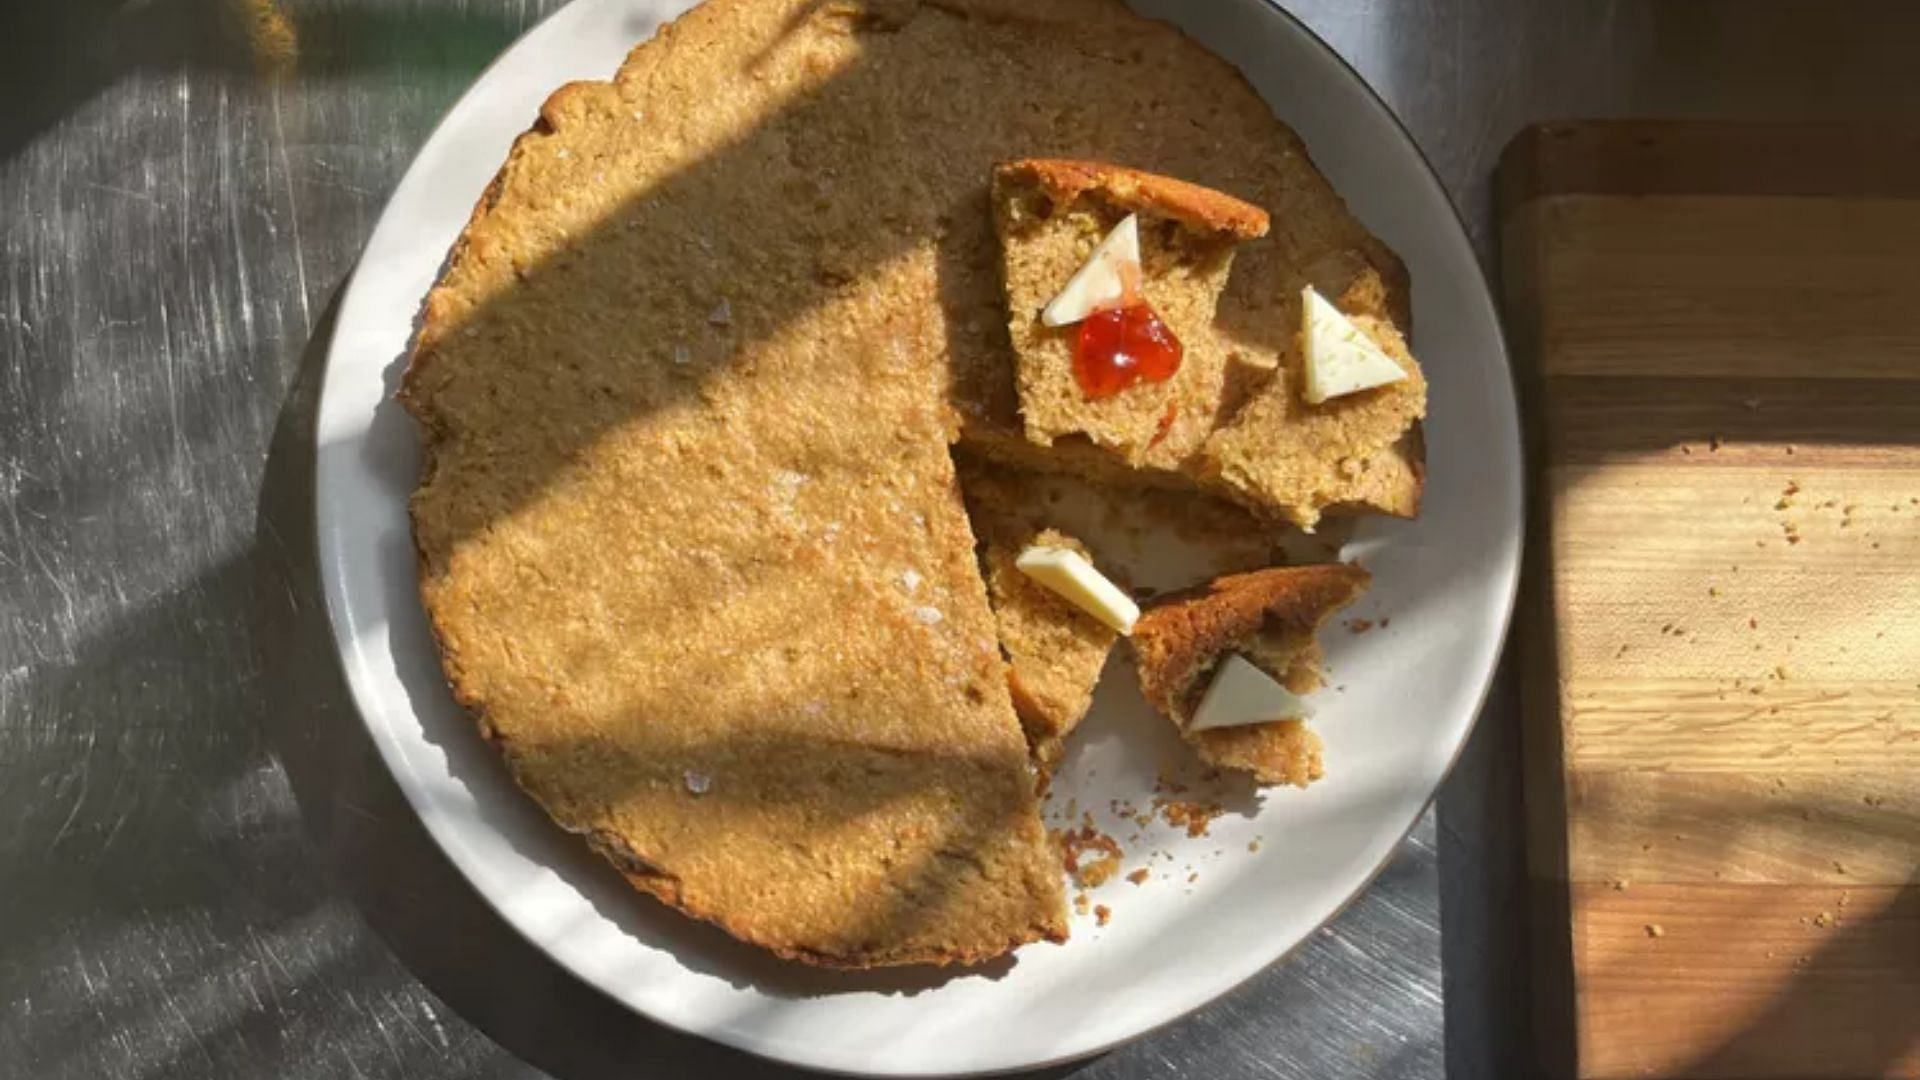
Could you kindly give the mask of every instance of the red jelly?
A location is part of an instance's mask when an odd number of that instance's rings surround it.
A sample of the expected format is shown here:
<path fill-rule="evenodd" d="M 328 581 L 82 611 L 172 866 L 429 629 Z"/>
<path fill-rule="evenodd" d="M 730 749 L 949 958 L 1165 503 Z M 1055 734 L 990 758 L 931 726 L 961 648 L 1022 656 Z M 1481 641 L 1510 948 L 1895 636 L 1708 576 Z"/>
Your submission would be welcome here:
<path fill-rule="evenodd" d="M 1108 398 L 1139 382 L 1163 382 L 1174 375 L 1182 362 L 1183 347 L 1171 330 L 1146 303 L 1137 303 L 1096 312 L 1080 322 L 1074 356 L 1075 375 L 1082 390 L 1091 399 Z"/>

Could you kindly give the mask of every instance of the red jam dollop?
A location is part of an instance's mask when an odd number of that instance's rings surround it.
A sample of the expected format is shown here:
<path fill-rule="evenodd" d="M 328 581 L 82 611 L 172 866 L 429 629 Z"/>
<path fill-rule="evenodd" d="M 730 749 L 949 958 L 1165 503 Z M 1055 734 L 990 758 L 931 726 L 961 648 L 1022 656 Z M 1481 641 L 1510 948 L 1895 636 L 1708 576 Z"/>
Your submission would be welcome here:
<path fill-rule="evenodd" d="M 1174 376 L 1183 358 L 1183 346 L 1165 322 L 1143 301 L 1096 312 L 1080 322 L 1074 353 L 1074 370 L 1079 385 L 1089 399 L 1108 398 L 1142 381 L 1159 383 Z"/>

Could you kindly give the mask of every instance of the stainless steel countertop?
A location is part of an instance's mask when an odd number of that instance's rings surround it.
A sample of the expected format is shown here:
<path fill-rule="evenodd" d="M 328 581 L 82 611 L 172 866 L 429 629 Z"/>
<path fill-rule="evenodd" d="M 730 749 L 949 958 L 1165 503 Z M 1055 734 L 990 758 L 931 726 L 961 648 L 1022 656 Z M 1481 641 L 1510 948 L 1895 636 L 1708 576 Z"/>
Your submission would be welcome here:
<path fill-rule="evenodd" d="M 309 406 L 335 299 L 386 197 L 438 116 L 486 63 L 558 0 L 44 0 L 0 14 L 0 390 L 0 1077 L 381 1077 L 770 1075 L 784 1070 L 640 1022 L 550 964 L 495 917 L 439 855 L 385 773 L 343 696 L 311 582 Z M 1201 1014 L 1063 1073 L 1078 1076 L 1472 1076 L 1521 1071 L 1526 1060 L 1513 705 L 1504 682 L 1452 782 L 1373 889 L 1290 959 Z M 1728 111 L 1710 92 L 1658 70 L 1661 41 L 1717 40 L 1710 15 L 1660 16 L 1639 5 L 1521 0 L 1297 0 L 1288 4 L 1380 90 L 1432 158 L 1484 253 L 1491 236 L 1486 183 L 1499 148 L 1528 119 L 1627 111 L 1657 98 L 1692 112 Z M 1897 50 L 1873 61 L 1897 78 Z M 1796 97 L 1771 108 L 1813 110 Z"/>

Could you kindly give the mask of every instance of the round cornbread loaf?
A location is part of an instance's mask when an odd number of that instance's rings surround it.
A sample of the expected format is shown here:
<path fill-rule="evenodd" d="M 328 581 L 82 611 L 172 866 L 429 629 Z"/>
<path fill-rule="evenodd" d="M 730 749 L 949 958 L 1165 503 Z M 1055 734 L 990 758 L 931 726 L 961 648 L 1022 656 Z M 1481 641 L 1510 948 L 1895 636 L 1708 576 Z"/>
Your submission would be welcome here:
<path fill-rule="evenodd" d="M 402 398 L 421 426 L 426 462 L 412 509 L 423 596 L 452 689 L 550 816 L 606 854 L 639 889 L 781 955 L 834 966 L 976 962 L 1066 931 L 1059 862 L 1046 839 L 947 448 L 962 427 L 979 443 L 1020 436 L 986 183 L 993 162 L 1041 154 L 1121 160 L 1241 194 L 1274 214 L 1274 234 L 1242 249 L 1220 321 L 1250 371 L 1283 367 L 1302 267 L 1344 265 L 1326 254 L 1360 252 L 1368 266 L 1393 266 L 1310 166 L 1298 143 L 1232 69 L 1172 30 L 1103 0 L 950 0 L 937 4 L 710 0 L 635 50 L 612 82 L 571 84 L 552 95 L 483 198 L 427 303 Z"/>

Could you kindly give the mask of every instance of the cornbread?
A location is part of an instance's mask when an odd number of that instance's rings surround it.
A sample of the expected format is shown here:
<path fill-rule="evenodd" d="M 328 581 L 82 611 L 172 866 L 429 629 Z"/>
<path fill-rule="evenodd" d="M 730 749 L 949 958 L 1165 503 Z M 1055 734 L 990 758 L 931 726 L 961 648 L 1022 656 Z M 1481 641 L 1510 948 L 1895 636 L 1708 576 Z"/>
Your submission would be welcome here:
<path fill-rule="evenodd" d="M 995 168 L 990 193 L 1003 256 L 1002 270 L 1024 430 L 1030 440 L 1047 447 L 1063 437 L 1080 436 L 1134 464 L 1176 468 L 1189 459 L 1214 430 L 1222 405 L 1228 360 L 1226 343 L 1211 331 L 1218 299 L 1226 285 L 1236 245 L 1267 233 L 1267 213 L 1228 195 L 1181 181 L 1103 162 L 1029 158 Z M 1143 381 L 1110 397 L 1090 399 L 1076 379 L 1073 362 L 1078 325 L 1048 327 L 1040 312 L 1087 259 L 1095 246 L 1127 215 L 1137 215 L 1140 244 L 1140 295 L 1181 341 L 1185 357 L 1172 377 L 1162 382 Z"/>
<path fill-rule="evenodd" d="M 1007 659 L 1014 707 L 1024 726 L 1042 791 L 1061 759 L 1067 736 L 1087 714 L 1102 669 L 1118 634 L 1018 570 L 1014 561 L 1030 543 L 1072 550 L 1091 558 L 1083 543 L 1056 530 L 988 534 L 983 544 L 983 564 L 1001 647 Z"/>
<path fill-rule="evenodd" d="M 1262 783 L 1304 786 L 1322 775 L 1321 743 L 1302 720 L 1198 731 L 1187 729 L 1216 664 L 1229 652 L 1237 652 L 1295 694 L 1307 694 L 1321 686 L 1321 653 L 1314 634 L 1331 615 L 1359 597 L 1371 578 L 1362 568 L 1341 564 L 1266 569 L 1221 577 L 1198 589 L 1164 598 L 1145 610 L 1130 640 L 1143 693 L 1157 709 L 1175 723 L 1202 759 L 1211 765 L 1245 771 Z"/>
<path fill-rule="evenodd" d="M 873 0 L 709 0 L 636 49 L 610 82 L 566 85 L 550 97 L 485 194 L 427 302 L 401 398 L 420 424 L 425 462 L 412 510 L 422 596 L 453 692 L 546 812 L 610 858 L 636 888 L 783 956 L 831 966 L 975 962 L 1066 931 L 1060 867 L 1039 823 L 1028 759 L 946 446 L 956 437 L 988 454 L 1017 444 L 1060 469 L 1111 456 L 1033 447 L 1021 427 L 986 180 L 993 163 L 1044 153 L 1125 161 L 1246 197 L 1288 225 L 1240 249 L 1213 327 L 1236 359 L 1222 393 L 1230 405 L 1254 391 L 1290 348 L 1286 306 L 1316 266 L 1358 264 L 1377 271 L 1393 307 L 1405 305 L 1398 264 L 1346 211 L 1290 133 L 1232 68 L 1172 31 L 1107 0 Z M 1148 468 L 1130 480 L 1194 489 L 1192 474 Z M 1220 489 L 1257 503 L 1265 487 L 1225 482 Z"/>
<path fill-rule="evenodd" d="M 1378 271 L 1365 267 L 1342 292 L 1326 294 L 1353 323 L 1409 374 L 1400 382 L 1310 405 L 1300 395 L 1302 351 L 1298 344 L 1287 355 L 1282 370 L 1207 444 L 1202 474 L 1211 484 L 1225 487 L 1247 505 L 1272 509 L 1299 526 L 1313 528 L 1323 513 L 1343 509 L 1370 509 L 1408 518 L 1417 514 L 1424 477 L 1424 455 L 1418 424 L 1426 410 L 1426 381 L 1389 312 L 1391 296 Z M 1301 322 L 1296 310 L 1291 325 Z"/>

